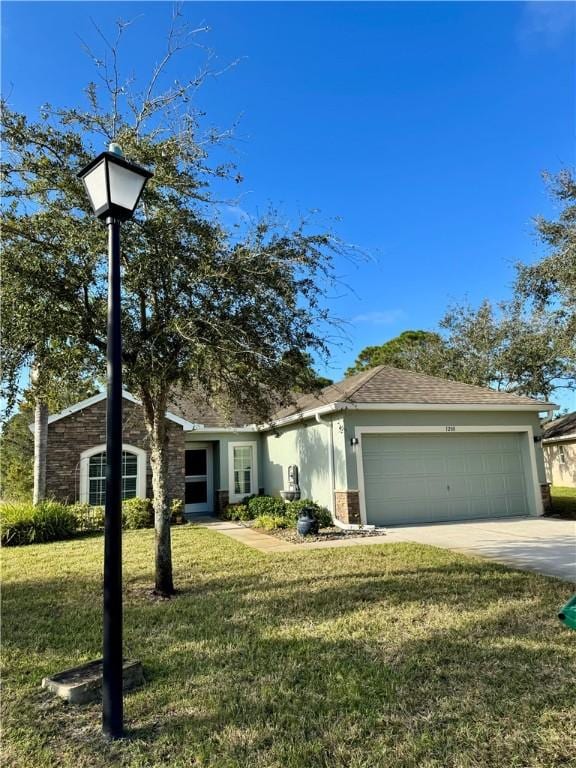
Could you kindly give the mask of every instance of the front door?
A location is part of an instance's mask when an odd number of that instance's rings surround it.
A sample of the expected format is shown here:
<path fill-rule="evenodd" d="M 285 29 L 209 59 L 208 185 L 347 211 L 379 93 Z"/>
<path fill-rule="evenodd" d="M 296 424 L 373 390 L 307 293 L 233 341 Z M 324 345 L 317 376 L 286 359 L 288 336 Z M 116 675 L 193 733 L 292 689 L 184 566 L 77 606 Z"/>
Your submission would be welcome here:
<path fill-rule="evenodd" d="M 212 457 L 212 446 L 208 443 L 197 443 L 185 452 L 185 514 L 213 512 L 213 480 Z"/>

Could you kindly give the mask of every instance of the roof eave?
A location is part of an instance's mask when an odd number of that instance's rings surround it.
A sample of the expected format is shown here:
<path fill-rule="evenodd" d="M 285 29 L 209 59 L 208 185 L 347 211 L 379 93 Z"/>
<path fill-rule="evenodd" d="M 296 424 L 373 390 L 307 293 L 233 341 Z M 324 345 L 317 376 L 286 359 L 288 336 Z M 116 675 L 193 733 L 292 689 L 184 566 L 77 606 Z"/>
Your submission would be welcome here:
<path fill-rule="evenodd" d="M 515 412 L 519 411 L 542 412 L 551 412 L 559 406 L 549 403 L 489 404 L 478 404 L 412 403 L 357 403 L 345 401 L 337 401 L 332 403 L 292 414 L 282 418 L 257 426 L 258 431 L 268 431 L 274 428 L 299 421 L 304 421 L 319 415 L 346 410 L 352 410 L 404 411 L 492 411 Z"/>
<path fill-rule="evenodd" d="M 559 442 L 571 442 L 576 441 L 576 432 L 571 434 L 563 435 L 547 438 L 543 438 L 542 441 L 543 444 L 551 444 Z"/>
<path fill-rule="evenodd" d="M 185 432 L 196 432 L 205 434 L 210 433 L 230 433 L 253 432 L 258 432 L 258 427 L 254 424 L 250 425 L 246 425 L 237 427 L 223 427 L 213 426 L 197 425 L 192 429 L 184 429 Z"/>
<path fill-rule="evenodd" d="M 551 412 L 559 407 L 555 403 L 534 402 L 530 403 L 474 403 L 470 404 L 462 403 L 379 403 L 356 403 L 350 402 L 336 403 L 339 409 L 376 410 L 429 410 L 452 411 L 520 411 Z"/>

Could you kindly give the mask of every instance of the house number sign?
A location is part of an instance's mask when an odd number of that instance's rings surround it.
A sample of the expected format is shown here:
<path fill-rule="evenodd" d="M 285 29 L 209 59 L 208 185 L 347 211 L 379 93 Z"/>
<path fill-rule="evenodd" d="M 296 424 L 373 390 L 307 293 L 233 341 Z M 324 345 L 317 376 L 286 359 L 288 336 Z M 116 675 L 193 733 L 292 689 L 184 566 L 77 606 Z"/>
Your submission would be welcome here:
<path fill-rule="evenodd" d="M 446 432 L 454 432 L 456 431 L 456 427 L 454 426 L 445 426 Z"/>

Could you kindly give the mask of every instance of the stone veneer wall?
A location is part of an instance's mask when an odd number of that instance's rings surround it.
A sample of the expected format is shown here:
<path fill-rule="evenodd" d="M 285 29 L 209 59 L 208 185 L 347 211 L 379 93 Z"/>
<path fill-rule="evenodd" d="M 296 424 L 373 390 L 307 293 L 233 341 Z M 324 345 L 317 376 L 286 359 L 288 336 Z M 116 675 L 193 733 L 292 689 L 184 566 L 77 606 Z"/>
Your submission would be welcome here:
<path fill-rule="evenodd" d="M 48 430 L 47 477 L 47 496 L 71 503 L 79 500 L 80 464 L 80 456 L 83 451 L 106 443 L 106 399 L 50 424 Z M 167 491 L 170 499 L 184 499 L 185 478 L 184 471 L 184 430 L 177 424 L 168 420 L 168 476 Z M 146 474 L 146 496 L 152 498 L 151 473 L 148 438 L 141 407 L 123 398 L 123 442 L 147 451 Z"/>
<path fill-rule="evenodd" d="M 541 495 L 543 507 L 544 512 L 549 512 L 552 508 L 552 503 L 550 487 L 550 483 L 541 483 L 540 485 Z"/>
<path fill-rule="evenodd" d="M 346 524 L 361 524 L 359 497 L 359 492 L 355 490 L 350 491 L 335 491 L 335 515 L 338 520 Z"/>
<path fill-rule="evenodd" d="M 221 512 L 228 506 L 229 502 L 229 490 L 217 490 L 216 493 L 216 511 Z"/>

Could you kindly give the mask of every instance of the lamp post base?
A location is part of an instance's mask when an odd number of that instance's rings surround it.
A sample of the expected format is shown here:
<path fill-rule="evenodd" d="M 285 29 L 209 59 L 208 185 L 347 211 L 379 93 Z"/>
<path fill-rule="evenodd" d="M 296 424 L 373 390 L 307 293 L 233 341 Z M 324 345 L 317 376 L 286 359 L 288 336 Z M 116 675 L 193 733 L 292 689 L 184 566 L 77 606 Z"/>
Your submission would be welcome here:
<path fill-rule="evenodd" d="M 71 669 L 43 678 L 41 686 L 73 705 L 82 705 L 94 701 L 100 700 L 102 696 L 103 660 L 99 659 Z M 123 692 L 129 691 L 145 684 L 142 663 L 136 660 L 123 660 Z"/>

